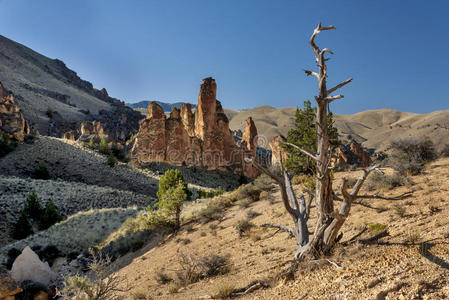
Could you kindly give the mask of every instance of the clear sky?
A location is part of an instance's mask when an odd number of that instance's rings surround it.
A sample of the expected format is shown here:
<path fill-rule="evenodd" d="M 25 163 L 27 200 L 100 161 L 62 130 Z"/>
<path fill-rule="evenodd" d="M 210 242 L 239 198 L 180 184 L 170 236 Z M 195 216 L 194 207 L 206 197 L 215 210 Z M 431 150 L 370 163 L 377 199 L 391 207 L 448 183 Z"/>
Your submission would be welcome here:
<path fill-rule="evenodd" d="M 280 0 L 182 0 L 176 1 L 120 0 L 0 0 L 0 33 L 49 57 L 61 59 L 84 79 L 92 82 L 96 88 L 106 87 L 110 95 L 129 102 L 144 100 L 157 100 L 167 102 L 185 101 L 196 102 L 201 79 L 210 75 L 218 81 L 218 98 L 226 108 L 243 109 L 263 105 L 278 107 L 297 106 L 316 95 L 316 79 L 305 76 L 301 69 L 315 67 L 313 53 L 307 41 L 319 20 L 325 25 L 335 25 L 338 30 L 321 33 L 317 40 L 318 46 L 331 48 L 335 52 L 328 64 L 329 86 L 351 77 L 355 80 L 341 91 L 346 97 L 332 104 L 332 111 L 347 114 L 370 109 L 389 108 L 420 113 L 449 108 L 448 88 L 449 50 L 449 1 L 381 0 L 284 1 Z"/>

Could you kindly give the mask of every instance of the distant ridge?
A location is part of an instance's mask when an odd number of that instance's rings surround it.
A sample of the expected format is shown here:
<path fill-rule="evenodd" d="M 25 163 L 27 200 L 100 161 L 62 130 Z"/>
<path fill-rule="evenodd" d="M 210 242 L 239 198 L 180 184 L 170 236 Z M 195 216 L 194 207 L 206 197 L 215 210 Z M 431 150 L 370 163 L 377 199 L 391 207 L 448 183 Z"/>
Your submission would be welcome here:
<path fill-rule="evenodd" d="M 173 108 L 173 107 L 178 108 L 183 104 L 189 102 L 181 102 L 169 103 L 157 101 L 153 101 L 155 102 L 161 106 L 163 108 L 164 112 L 171 112 Z M 149 105 L 152 101 L 150 101 L 144 100 L 146 101 L 142 101 L 134 103 L 127 103 L 128 106 L 134 109 L 147 109 Z M 197 106 L 193 104 L 192 103 L 192 108 L 194 108 Z"/>
<path fill-rule="evenodd" d="M 398 111 L 390 109 L 380 109 L 378 110 L 369 110 L 350 115 L 346 115 L 334 114 L 334 123 L 338 130 L 340 137 L 343 142 L 354 140 L 361 144 L 365 147 L 377 151 L 384 151 L 388 149 L 392 142 L 402 138 L 411 137 L 415 137 L 430 138 L 434 143 L 437 150 L 440 150 L 445 144 L 449 144 L 449 110 L 442 110 L 424 114 L 418 114 Z M 230 126 L 231 130 L 243 129 L 247 118 L 251 116 L 255 122 L 259 135 L 264 135 L 268 141 L 277 135 L 281 134 L 285 136 L 294 125 L 296 108 L 290 107 L 278 109 L 270 106 L 261 106 L 252 109 L 241 111 L 226 109 L 224 110 L 230 121 Z"/>

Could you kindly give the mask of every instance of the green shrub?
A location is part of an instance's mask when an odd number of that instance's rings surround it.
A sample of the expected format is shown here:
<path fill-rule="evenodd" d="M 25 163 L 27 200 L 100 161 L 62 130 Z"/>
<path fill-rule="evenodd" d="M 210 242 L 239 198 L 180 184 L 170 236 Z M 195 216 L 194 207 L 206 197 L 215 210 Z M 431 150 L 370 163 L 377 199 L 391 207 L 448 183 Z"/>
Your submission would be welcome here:
<path fill-rule="evenodd" d="M 246 219 L 242 219 L 238 221 L 235 225 L 235 228 L 239 235 L 241 237 L 248 233 L 252 227 L 253 228 L 255 226 L 247 217 Z"/>
<path fill-rule="evenodd" d="M 375 172 L 367 179 L 366 186 L 368 190 L 372 191 L 378 189 L 385 189 L 390 190 L 396 187 L 402 186 L 406 184 L 407 178 L 406 176 L 401 174 L 397 172 L 391 175 L 381 174 L 377 172 Z"/>
<path fill-rule="evenodd" d="M 388 161 L 395 170 L 402 174 L 408 174 L 415 175 L 421 173 L 425 167 L 425 163 L 432 161 L 437 157 L 433 142 L 427 138 L 410 137 L 396 141 L 391 144 L 392 153 Z"/>
<path fill-rule="evenodd" d="M 41 217 L 43 210 L 39 198 L 35 192 L 33 192 L 28 195 L 24 205 L 23 211 L 26 216 L 31 218 L 37 220 Z"/>
<path fill-rule="evenodd" d="M 34 178 L 39 179 L 47 180 L 51 178 L 49 171 L 45 162 L 41 161 L 40 160 L 38 167 L 35 168 L 33 172 Z"/>
<path fill-rule="evenodd" d="M 210 222 L 211 221 L 220 220 L 223 218 L 224 214 L 224 210 L 220 206 L 212 204 L 209 204 L 209 205 L 202 209 L 197 213 L 197 217 L 204 223 Z"/>
<path fill-rule="evenodd" d="M 370 223 L 372 224 L 368 224 L 368 229 L 372 235 L 376 235 L 381 233 L 384 232 L 388 231 L 388 227 L 385 225 L 378 223 Z"/>
<path fill-rule="evenodd" d="M 116 160 L 124 161 L 126 158 L 125 152 L 121 149 L 119 148 L 117 144 L 114 143 L 111 148 L 111 152 L 113 156 L 116 156 L 114 157 L 118 159 Z"/>
<path fill-rule="evenodd" d="M 53 110 L 50 108 L 48 108 L 46 112 L 47 117 L 51 119 L 52 117 L 53 119 L 54 114 Z"/>
<path fill-rule="evenodd" d="M 15 240 L 20 240 L 25 238 L 34 233 L 33 232 L 33 231 L 30 223 L 26 214 L 22 211 L 20 216 L 13 228 L 12 234 L 12 238 L 17 239 Z"/>
<path fill-rule="evenodd" d="M 107 165 L 112 168 L 116 165 L 116 157 L 115 159 L 114 155 L 110 154 L 107 159 Z"/>
<path fill-rule="evenodd" d="M 222 283 L 218 285 L 217 285 L 215 289 L 215 292 L 214 299 L 229 299 L 234 291 L 235 288 L 235 284 L 231 283 Z"/>
<path fill-rule="evenodd" d="M 200 189 L 198 191 L 198 197 L 199 199 L 206 198 L 211 198 L 222 195 L 224 192 L 224 190 L 219 185 L 218 189 L 211 191 L 207 191 Z"/>
<path fill-rule="evenodd" d="M 107 141 L 105 137 L 102 137 L 100 141 L 99 150 L 99 152 L 105 155 L 109 155 L 110 153 L 109 147 Z"/>
<path fill-rule="evenodd" d="M 198 281 L 202 279 L 211 277 L 219 275 L 227 274 L 230 270 L 230 264 L 229 255 L 222 256 L 218 255 L 211 255 L 200 257 L 193 255 L 187 255 L 182 253 L 178 253 L 178 258 L 181 269 L 177 273 L 177 278 L 179 282 L 183 285 L 187 285 Z"/>
<path fill-rule="evenodd" d="M 58 212 L 56 207 L 51 199 L 47 202 L 47 203 L 43 214 L 40 220 L 39 229 L 44 230 L 48 228 L 54 224 L 59 222 L 63 219 L 59 213 Z"/>
<path fill-rule="evenodd" d="M 166 284 L 172 281 L 173 279 L 168 275 L 162 269 L 158 271 L 157 271 L 155 276 L 155 280 L 160 284 Z"/>
<path fill-rule="evenodd" d="M 0 140 L 0 157 L 4 156 L 10 152 L 13 151 L 16 146 L 16 143 L 10 140 L 5 132 L 3 132 L 1 137 Z"/>
<path fill-rule="evenodd" d="M 96 147 L 95 143 L 93 138 L 92 137 L 89 141 L 88 146 L 90 149 L 95 149 Z"/>

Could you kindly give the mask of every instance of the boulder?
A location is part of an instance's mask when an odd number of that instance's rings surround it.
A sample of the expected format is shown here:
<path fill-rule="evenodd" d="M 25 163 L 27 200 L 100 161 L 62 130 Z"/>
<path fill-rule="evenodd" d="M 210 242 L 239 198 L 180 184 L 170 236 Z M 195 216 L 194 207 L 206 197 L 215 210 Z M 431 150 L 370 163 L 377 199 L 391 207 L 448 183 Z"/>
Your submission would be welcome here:
<path fill-rule="evenodd" d="M 34 282 L 39 283 L 45 286 L 48 286 L 52 280 L 56 279 L 57 274 L 52 271 L 49 266 L 47 262 L 42 262 L 39 258 L 37 254 L 28 246 L 23 249 L 21 254 L 17 257 L 13 264 L 11 271 L 11 276 L 15 281 L 20 282 L 26 281 L 28 280 Z"/>

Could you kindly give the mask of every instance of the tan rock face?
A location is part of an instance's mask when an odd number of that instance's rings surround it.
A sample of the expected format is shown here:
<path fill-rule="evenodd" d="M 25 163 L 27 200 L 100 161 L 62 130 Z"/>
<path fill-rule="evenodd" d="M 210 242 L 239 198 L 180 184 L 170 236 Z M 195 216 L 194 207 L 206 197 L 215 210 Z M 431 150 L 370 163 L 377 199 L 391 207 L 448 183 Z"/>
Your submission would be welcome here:
<path fill-rule="evenodd" d="M 288 154 L 283 150 L 282 146 L 282 142 L 286 141 L 285 140 L 285 137 L 278 135 L 269 142 L 269 145 L 272 151 L 272 160 L 271 162 L 273 166 L 280 166 L 281 162 L 281 161 L 285 161 L 288 157 Z"/>
<path fill-rule="evenodd" d="M 131 163 L 137 165 L 157 161 L 163 161 L 179 165 L 198 166 L 212 170 L 219 169 L 232 169 L 236 171 L 243 170 L 248 177 L 253 177 L 255 173 L 251 173 L 252 166 L 242 167 L 243 155 L 255 155 L 255 146 L 251 142 L 253 136 L 257 134 L 254 123 L 249 124 L 254 127 L 249 129 L 248 144 L 245 148 L 236 145 L 229 127 L 229 121 L 224 112 L 220 102 L 216 98 L 216 92 L 217 86 L 213 78 L 205 78 L 200 88 L 198 104 L 194 115 L 190 104 L 183 104 L 179 110 L 175 108 L 170 114 L 170 118 L 165 118 L 164 112 L 160 106 L 153 102 L 149 105 L 149 115 L 142 121 L 131 152 Z"/>
<path fill-rule="evenodd" d="M 1 83 L 0 84 L 0 135 L 6 134 L 10 139 L 14 139 L 18 141 L 23 141 L 25 136 L 25 135 L 29 134 L 30 130 L 28 123 L 25 120 L 21 112 L 19 107 L 15 103 L 13 94 L 5 95 L 5 92 Z"/>

